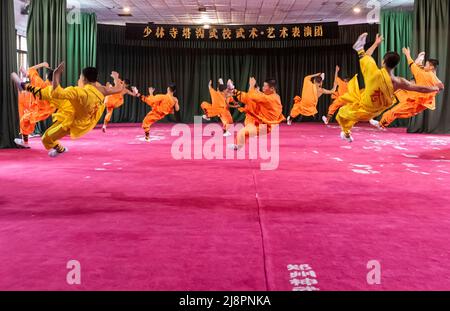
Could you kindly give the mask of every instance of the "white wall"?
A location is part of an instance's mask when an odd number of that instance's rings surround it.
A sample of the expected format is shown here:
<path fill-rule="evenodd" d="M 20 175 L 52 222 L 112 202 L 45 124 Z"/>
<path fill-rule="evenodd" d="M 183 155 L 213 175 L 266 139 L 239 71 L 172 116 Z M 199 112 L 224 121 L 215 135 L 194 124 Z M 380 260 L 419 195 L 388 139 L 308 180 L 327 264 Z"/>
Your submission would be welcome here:
<path fill-rule="evenodd" d="M 18 0 L 14 0 L 15 20 L 16 24 L 16 28 L 19 34 L 24 35 L 26 34 L 26 30 L 27 24 L 28 15 L 21 15 L 20 10 L 21 12 L 21 7 L 25 5 L 26 4 L 22 1 Z"/>

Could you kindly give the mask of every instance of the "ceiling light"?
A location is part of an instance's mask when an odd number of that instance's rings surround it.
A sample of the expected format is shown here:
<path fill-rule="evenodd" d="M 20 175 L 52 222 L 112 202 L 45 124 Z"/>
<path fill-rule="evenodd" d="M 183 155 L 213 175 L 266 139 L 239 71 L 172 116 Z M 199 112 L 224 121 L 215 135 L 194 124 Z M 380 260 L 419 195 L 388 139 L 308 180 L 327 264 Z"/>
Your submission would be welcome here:
<path fill-rule="evenodd" d="M 206 24 L 202 27 L 204 27 L 204 29 L 210 29 L 210 25 L 208 24 Z"/>
<path fill-rule="evenodd" d="M 131 11 L 130 7 L 124 7 L 123 10 L 125 13 L 129 13 Z"/>
<path fill-rule="evenodd" d="M 361 12 L 361 8 L 359 7 L 354 7 L 353 10 L 353 12 L 357 14 Z"/>

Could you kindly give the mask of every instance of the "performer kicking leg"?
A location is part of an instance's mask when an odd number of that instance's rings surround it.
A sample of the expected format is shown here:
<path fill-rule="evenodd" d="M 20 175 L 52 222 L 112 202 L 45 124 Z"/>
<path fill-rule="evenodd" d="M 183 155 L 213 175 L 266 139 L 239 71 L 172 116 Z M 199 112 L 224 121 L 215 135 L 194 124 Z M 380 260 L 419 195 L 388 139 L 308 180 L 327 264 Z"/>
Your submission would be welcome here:
<path fill-rule="evenodd" d="M 147 115 L 143 121 L 142 127 L 145 133 L 145 141 L 150 141 L 150 129 L 153 124 L 158 121 L 162 119 L 166 116 L 174 112 L 174 110 L 178 112 L 180 109 L 178 99 L 173 95 L 176 91 L 176 85 L 172 84 L 167 87 L 167 93 L 163 95 L 154 95 L 155 88 L 149 87 L 149 95 L 145 97 L 141 95 L 141 100 L 151 107 L 152 109 Z"/>
<path fill-rule="evenodd" d="M 235 107 L 237 106 L 230 103 L 233 103 L 232 92 L 234 89 L 233 81 L 229 80 L 226 86 L 221 78 L 219 80 L 219 86 L 217 91 L 212 86 L 212 81 L 209 82 L 209 88 L 212 104 L 205 102 L 201 103 L 201 107 L 204 112 L 203 119 L 208 120 L 213 117 L 219 117 L 223 125 L 224 133 L 224 137 L 232 135 L 228 130 L 229 126 L 233 125 L 233 119 L 229 110 L 230 107 Z"/>
<path fill-rule="evenodd" d="M 116 94 L 123 91 L 123 85 L 115 80 L 115 87 L 111 88 L 106 87 L 97 82 L 98 72 L 96 68 L 92 67 L 84 68 L 76 87 L 70 87 L 63 89 L 60 85 L 61 77 L 65 66 L 62 62 L 54 72 L 51 97 L 56 100 L 67 100 L 73 108 L 74 112 L 74 118 L 70 125 L 69 129 L 65 129 L 58 123 L 43 137 L 43 141 L 47 149 L 50 149 L 49 156 L 55 157 L 67 151 L 67 149 L 59 143 L 59 139 L 69 134 L 74 138 L 80 137 L 87 133 L 94 128 L 104 111 L 104 100 L 105 96 Z M 20 89 L 29 86 L 19 84 Z"/>
<path fill-rule="evenodd" d="M 336 78 L 334 86 L 332 90 L 328 90 L 323 88 L 323 82 L 325 77 L 325 73 L 317 73 L 317 74 L 306 76 L 304 79 L 302 91 L 302 97 L 296 96 L 294 99 L 294 105 L 287 119 L 288 125 L 291 125 L 293 119 L 300 115 L 305 116 L 313 116 L 317 114 L 317 106 L 319 98 L 324 94 L 331 95 L 335 92 L 337 87 Z M 336 71 L 336 76 L 338 74 Z"/>
<path fill-rule="evenodd" d="M 406 119 L 417 115 L 427 109 L 435 110 L 435 101 L 436 93 L 432 93 L 428 95 L 410 91 L 400 90 L 395 93 L 399 103 L 389 110 L 384 113 L 380 121 L 370 120 L 370 124 L 380 129 L 384 129 L 397 119 Z M 421 53 L 416 61 L 413 61 L 409 48 L 403 48 L 403 52 L 406 57 L 414 78 L 416 85 L 424 86 L 438 87 L 440 91 L 444 89 L 444 84 L 439 79 L 436 74 L 439 61 L 434 59 L 429 59 L 423 68 L 423 64 L 425 53 Z"/>
<path fill-rule="evenodd" d="M 238 150 L 244 146 L 247 138 L 250 137 L 267 134 L 271 132 L 273 126 L 276 126 L 285 120 L 285 118 L 282 113 L 282 106 L 280 97 L 276 91 L 276 81 L 273 79 L 267 79 L 264 84 L 262 93 L 256 90 L 256 79 L 252 77 L 249 82 L 250 87 L 248 93 L 235 91 L 237 101 L 241 102 L 246 106 L 241 111 L 251 116 L 252 118 L 246 120 L 246 126 L 237 134 L 236 143 L 228 146 L 231 149 Z"/>
<path fill-rule="evenodd" d="M 16 144 L 25 148 L 30 148 L 28 142 L 29 135 L 30 135 L 34 132 L 36 124 L 40 121 L 46 120 L 54 111 L 55 109 L 49 102 L 38 97 L 25 90 L 23 91 L 19 91 L 19 95 L 18 100 L 19 108 L 20 126 L 22 138 L 20 139 L 14 139 Z M 51 79 L 53 71 L 49 67 L 48 63 L 45 62 L 40 64 L 30 67 L 28 71 L 21 67 L 20 71 L 24 79 L 28 78 L 31 86 L 40 89 L 44 89 L 51 85 Z M 37 70 L 43 68 L 47 68 L 49 71 L 47 80 L 44 81 L 39 75 Z M 19 79 L 17 73 L 12 73 L 13 80 Z"/>
<path fill-rule="evenodd" d="M 354 125 L 360 121 L 368 121 L 378 115 L 392 105 L 394 93 L 397 89 L 402 89 L 424 93 L 432 93 L 440 90 L 436 87 L 424 87 L 411 84 L 410 82 L 403 78 L 397 77 L 393 74 L 393 71 L 400 61 L 400 56 L 394 52 L 388 52 L 384 57 L 383 62 L 383 66 L 380 70 L 371 56 L 375 50 L 383 41 L 383 37 L 377 35 L 376 41 L 369 50 L 365 51 L 364 48 L 368 34 L 364 33 L 358 39 L 353 48 L 357 51 L 360 58 L 360 64 L 366 87 L 362 93 L 359 87 L 356 76 L 349 82 L 349 91 L 341 99 L 348 103 L 338 111 L 337 120 L 342 129 L 341 138 L 350 142 L 354 141 L 351 135 L 351 130 Z"/>
<path fill-rule="evenodd" d="M 124 104 L 124 96 L 129 95 L 134 97 L 138 97 L 139 93 L 136 87 L 132 86 L 130 91 L 130 82 L 128 79 L 120 80 L 118 72 L 113 72 L 111 76 L 115 79 L 117 79 L 123 84 L 125 89 L 121 93 L 117 94 L 108 96 L 105 99 L 105 104 L 107 112 L 104 119 L 104 123 L 102 129 L 103 133 L 106 133 L 107 126 L 110 121 L 113 114 L 114 109 L 118 108 Z M 105 85 L 108 87 L 113 87 L 109 82 Z"/>
<path fill-rule="evenodd" d="M 349 79 L 347 78 L 339 78 L 338 74 L 340 70 L 339 66 L 336 66 L 335 86 L 336 84 L 337 86 L 337 91 L 333 94 L 332 95 L 333 102 L 332 103 L 329 107 L 327 116 L 323 116 L 322 118 L 323 122 L 327 125 L 336 112 L 343 106 L 345 105 L 345 102 L 341 101 L 340 98 L 343 95 L 348 91 L 348 85 Z"/>

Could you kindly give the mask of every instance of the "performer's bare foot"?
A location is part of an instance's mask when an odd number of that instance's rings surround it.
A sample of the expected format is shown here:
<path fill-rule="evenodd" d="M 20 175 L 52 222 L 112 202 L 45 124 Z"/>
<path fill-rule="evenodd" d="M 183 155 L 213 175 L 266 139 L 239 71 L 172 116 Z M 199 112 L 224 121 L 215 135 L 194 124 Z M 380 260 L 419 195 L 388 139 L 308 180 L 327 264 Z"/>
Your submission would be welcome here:
<path fill-rule="evenodd" d="M 208 115 L 203 115 L 202 118 L 207 121 L 208 121 L 212 120 L 208 117 L 206 116 Z"/>
<path fill-rule="evenodd" d="M 341 132 L 340 136 L 342 140 L 344 140 L 350 143 L 352 143 L 354 140 L 350 133 L 347 134 L 343 132 Z"/>
<path fill-rule="evenodd" d="M 327 125 L 329 124 L 329 121 L 327 117 L 325 115 L 324 117 L 323 115 L 322 120 L 326 126 Z"/>
<path fill-rule="evenodd" d="M 106 129 L 107 129 L 106 125 L 103 125 L 102 130 L 103 133 L 106 133 Z"/>
<path fill-rule="evenodd" d="M 364 49 L 364 47 L 366 44 L 368 33 L 364 33 L 362 34 L 361 34 L 353 46 L 353 49 L 358 52 Z"/>
<path fill-rule="evenodd" d="M 232 135 L 229 131 L 225 131 L 223 135 L 223 137 L 228 137 Z"/>

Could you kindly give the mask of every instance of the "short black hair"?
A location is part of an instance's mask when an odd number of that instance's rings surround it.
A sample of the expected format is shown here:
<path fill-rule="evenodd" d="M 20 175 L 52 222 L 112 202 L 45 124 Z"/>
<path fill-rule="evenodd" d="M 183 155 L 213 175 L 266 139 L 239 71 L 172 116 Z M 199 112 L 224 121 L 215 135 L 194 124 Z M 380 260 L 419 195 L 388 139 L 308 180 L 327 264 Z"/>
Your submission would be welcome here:
<path fill-rule="evenodd" d="M 175 93 L 176 91 L 176 85 L 175 83 L 171 83 L 168 85 L 168 89 L 169 88 L 171 92 Z"/>
<path fill-rule="evenodd" d="M 83 76 L 88 82 L 93 83 L 97 82 L 98 80 L 98 70 L 94 67 L 85 67 L 82 72 Z"/>
<path fill-rule="evenodd" d="M 277 87 L 277 81 L 273 78 L 269 78 L 264 81 L 264 82 L 268 84 L 270 86 L 268 87 L 275 88 Z"/>
<path fill-rule="evenodd" d="M 132 82 L 128 79 L 124 79 L 123 81 L 126 85 L 130 85 L 131 83 Z"/>
<path fill-rule="evenodd" d="M 439 65 L 439 61 L 436 59 L 428 59 L 427 61 L 435 68 L 437 68 Z"/>
<path fill-rule="evenodd" d="M 54 70 L 50 68 L 46 69 L 48 70 L 47 76 L 47 80 L 51 82 L 53 82 L 53 76 Z"/>
<path fill-rule="evenodd" d="M 384 63 L 388 68 L 393 69 L 400 63 L 400 56 L 397 52 L 389 51 L 391 52 L 387 52 L 384 56 Z"/>
<path fill-rule="evenodd" d="M 219 84 L 218 88 L 220 92 L 222 92 L 226 90 L 227 89 L 227 85 L 223 84 Z"/>

